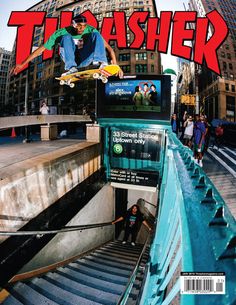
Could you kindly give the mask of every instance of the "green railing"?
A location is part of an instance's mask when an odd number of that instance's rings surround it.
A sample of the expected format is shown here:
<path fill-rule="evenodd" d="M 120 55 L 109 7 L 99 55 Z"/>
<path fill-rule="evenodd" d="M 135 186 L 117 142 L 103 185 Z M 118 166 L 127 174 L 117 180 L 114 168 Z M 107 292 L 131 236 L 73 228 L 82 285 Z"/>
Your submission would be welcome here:
<path fill-rule="evenodd" d="M 174 134 L 170 133 L 168 137 L 162 182 L 159 197 L 159 210 L 155 235 L 151 248 L 150 259 L 144 288 L 140 304 L 145 305 L 171 304 L 192 305 L 213 305 L 236 304 L 236 222 L 216 189 L 200 167 L 194 163 L 191 150 L 183 147 Z M 181 294 L 180 272 L 225 272 L 225 294 L 200 294 L 196 289 L 193 294 Z"/>

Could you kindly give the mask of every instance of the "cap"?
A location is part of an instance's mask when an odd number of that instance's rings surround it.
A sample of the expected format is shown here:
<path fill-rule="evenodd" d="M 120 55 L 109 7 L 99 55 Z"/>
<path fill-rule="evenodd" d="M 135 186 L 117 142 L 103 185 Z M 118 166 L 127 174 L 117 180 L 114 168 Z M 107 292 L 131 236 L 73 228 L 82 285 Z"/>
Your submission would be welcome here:
<path fill-rule="evenodd" d="M 87 21 L 86 17 L 80 14 L 81 15 L 78 15 L 74 17 L 73 17 L 72 21 L 75 23 L 87 23 Z"/>

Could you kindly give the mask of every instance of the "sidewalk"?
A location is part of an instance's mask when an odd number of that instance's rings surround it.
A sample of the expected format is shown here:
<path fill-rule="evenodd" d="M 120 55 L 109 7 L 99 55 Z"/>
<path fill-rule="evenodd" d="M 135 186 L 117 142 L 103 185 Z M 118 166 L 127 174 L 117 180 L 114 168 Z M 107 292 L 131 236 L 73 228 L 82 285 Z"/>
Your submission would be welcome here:
<path fill-rule="evenodd" d="M 0 145 L 0 179 L 4 179 L 8 174 L 10 171 L 11 173 L 10 167 L 14 166 L 15 167 L 18 165 L 19 170 L 20 162 L 29 160 L 35 157 L 49 153 L 56 152 L 61 149 L 67 147 L 77 144 L 81 143 L 86 142 L 85 140 L 73 139 L 60 139 L 52 141 L 36 141 L 28 143 L 24 143 L 4 144 Z"/>

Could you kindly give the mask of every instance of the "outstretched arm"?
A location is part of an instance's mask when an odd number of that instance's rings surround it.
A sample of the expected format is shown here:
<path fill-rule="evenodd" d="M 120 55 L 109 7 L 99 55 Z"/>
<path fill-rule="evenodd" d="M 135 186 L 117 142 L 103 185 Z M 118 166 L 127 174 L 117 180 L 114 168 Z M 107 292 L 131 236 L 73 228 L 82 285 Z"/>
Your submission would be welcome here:
<path fill-rule="evenodd" d="M 112 220 L 112 224 L 114 224 L 123 220 L 125 219 L 121 216 L 122 217 L 120 217 L 117 219 L 113 221 Z"/>
<path fill-rule="evenodd" d="M 106 48 L 111 59 L 111 63 L 115 65 L 117 65 L 117 63 L 116 56 L 114 51 L 108 43 L 104 40 L 104 42 L 105 48 Z M 124 72 L 120 69 L 118 73 L 120 78 L 123 78 L 124 73 L 122 73 Z"/>
<path fill-rule="evenodd" d="M 111 63 L 115 65 L 117 64 L 116 56 L 114 51 L 108 43 L 104 40 L 104 43 L 105 47 L 107 50 L 111 59 Z"/>
<path fill-rule="evenodd" d="M 153 230 L 151 228 L 146 221 L 145 219 L 142 223 L 147 227 L 149 231 Z"/>
<path fill-rule="evenodd" d="M 42 46 L 38 48 L 31 54 L 20 64 L 19 64 L 12 68 L 11 72 L 9 73 L 17 75 L 22 69 L 24 66 L 35 58 L 40 55 L 44 52 L 46 48 L 43 46 Z"/>

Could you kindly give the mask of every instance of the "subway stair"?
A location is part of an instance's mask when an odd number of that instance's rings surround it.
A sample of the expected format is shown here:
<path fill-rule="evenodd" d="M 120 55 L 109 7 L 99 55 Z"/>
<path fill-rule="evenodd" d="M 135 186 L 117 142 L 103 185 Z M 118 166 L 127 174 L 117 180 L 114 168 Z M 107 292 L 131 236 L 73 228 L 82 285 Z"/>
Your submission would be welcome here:
<path fill-rule="evenodd" d="M 5 305 L 59 305 L 101 305 L 116 305 L 124 291 L 130 277 L 142 250 L 142 245 L 131 246 L 128 242 L 125 246 L 119 240 L 106 244 L 85 256 L 65 266 L 43 275 L 23 282 L 19 282 L 9 287 L 8 290 L 10 293 L 9 297 L 1 304 Z M 134 301 L 139 289 L 142 275 L 139 273 L 131 293 L 130 304 L 135 304 Z M 147 253 L 145 253 L 141 266 L 143 267 L 147 258 Z M 144 268 L 141 268 L 141 273 Z"/>

